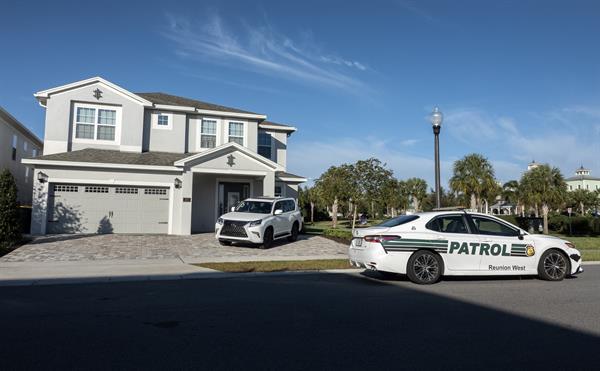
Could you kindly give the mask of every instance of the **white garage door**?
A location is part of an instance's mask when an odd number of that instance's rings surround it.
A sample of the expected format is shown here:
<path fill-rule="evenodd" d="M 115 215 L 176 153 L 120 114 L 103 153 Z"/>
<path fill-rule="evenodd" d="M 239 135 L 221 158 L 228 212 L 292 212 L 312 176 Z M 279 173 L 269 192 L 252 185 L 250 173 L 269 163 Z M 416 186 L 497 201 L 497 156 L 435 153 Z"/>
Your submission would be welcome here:
<path fill-rule="evenodd" d="M 169 188 L 151 187 L 116 186 L 65 184 L 51 184 L 48 205 L 47 233 L 168 233 Z"/>

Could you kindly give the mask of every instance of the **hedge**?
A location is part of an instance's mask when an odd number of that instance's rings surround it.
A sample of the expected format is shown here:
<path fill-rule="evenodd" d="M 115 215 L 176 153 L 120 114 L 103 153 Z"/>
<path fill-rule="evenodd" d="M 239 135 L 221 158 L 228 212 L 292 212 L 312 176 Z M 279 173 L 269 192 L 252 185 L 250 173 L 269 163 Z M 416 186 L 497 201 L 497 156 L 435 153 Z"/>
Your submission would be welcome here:
<path fill-rule="evenodd" d="M 323 236 L 333 239 L 337 241 L 349 243 L 352 239 L 352 232 L 347 230 L 337 229 L 327 229 L 323 231 Z"/>

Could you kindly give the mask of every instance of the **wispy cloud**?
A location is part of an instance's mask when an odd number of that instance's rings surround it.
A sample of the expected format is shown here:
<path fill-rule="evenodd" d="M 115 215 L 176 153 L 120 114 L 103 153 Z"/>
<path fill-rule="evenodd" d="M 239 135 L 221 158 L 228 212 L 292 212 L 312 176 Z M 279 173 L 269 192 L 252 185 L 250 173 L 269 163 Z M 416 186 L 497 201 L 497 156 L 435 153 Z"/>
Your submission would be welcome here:
<path fill-rule="evenodd" d="M 341 89 L 354 91 L 367 87 L 362 81 L 346 71 L 341 70 L 340 67 L 352 67 L 357 72 L 364 71 L 368 68 L 358 61 L 315 54 L 297 46 L 291 38 L 274 32 L 271 26 L 255 27 L 244 25 L 243 31 L 227 28 L 219 15 L 215 14 L 197 23 L 192 23 L 188 17 L 168 15 L 169 27 L 162 34 L 175 45 L 175 55 L 183 59 L 208 61 L 234 68 L 241 68 L 264 74 L 269 76 Z"/>

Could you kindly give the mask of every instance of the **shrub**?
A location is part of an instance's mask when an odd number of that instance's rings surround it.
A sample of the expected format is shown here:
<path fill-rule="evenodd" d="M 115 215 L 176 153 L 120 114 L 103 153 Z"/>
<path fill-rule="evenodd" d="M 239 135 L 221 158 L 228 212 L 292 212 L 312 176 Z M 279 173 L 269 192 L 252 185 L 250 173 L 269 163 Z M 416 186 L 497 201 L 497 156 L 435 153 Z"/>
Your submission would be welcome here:
<path fill-rule="evenodd" d="M 548 225 L 549 229 L 558 233 L 568 233 L 569 231 L 569 219 L 567 216 L 563 215 L 553 215 L 548 218 Z"/>
<path fill-rule="evenodd" d="M 338 229 L 328 229 L 323 232 L 323 236 L 327 237 L 340 242 L 349 243 L 352 239 L 352 235 L 351 231 Z"/>
<path fill-rule="evenodd" d="M 515 215 L 497 215 L 500 219 L 505 220 L 505 221 L 514 225 L 518 225 L 517 218 L 517 216 Z"/>
<path fill-rule="evenodd" d="M 8 168 L 0 174 L 0 249 L 4 249 L 12 247 L 15 244 L 20 241 L 21 237 L 20 217 L 19 215 L 17 199 L 17 189 L 15 181 Z"/>

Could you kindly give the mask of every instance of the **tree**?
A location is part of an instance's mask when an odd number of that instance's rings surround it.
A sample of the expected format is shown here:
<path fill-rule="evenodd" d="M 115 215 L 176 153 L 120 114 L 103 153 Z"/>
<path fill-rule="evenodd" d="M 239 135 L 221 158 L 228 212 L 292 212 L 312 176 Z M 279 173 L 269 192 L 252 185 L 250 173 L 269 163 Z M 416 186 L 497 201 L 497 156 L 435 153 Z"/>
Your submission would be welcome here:
<path fill-rule="evenodd" d="M 337 229 L 338 207 L 340 202 L 346 202 L 353 198 L 357 193 L 356 190 L 356 184 L 354 180 L 354 168 L 352 165 L 344 164 L 339 166 L 332 166 L 315 181 L 315 188 L 319 195 L 319 198 L 323 200 L 326 204 L 331 206 L 332 219 L 333 223 L 332 227 Z"/>
<path fill-rule="evenodd" d="M 498 187 L 494 175 L 494 171 L 492 165 L 486 158 L 479 154 L 470 154 L 459 160 L 455 161 L 453 168 L 453 175 L 450 180 L 450 186 L 453 192 L 461 193 L 467 196 L 470 200 L 470 205 L 471 209 L 476 209 L 480 210 L 481 206 L 481 200 L 491 196 Z"/>
<path fill-rule="evenodd" d="M 596 192 L 593 192 L 586 189 L 577 189 L 568 193 L 568 202 L 570 206 L 575 206 L 578 208 L 581 215 L 584 215 L 588 209 L 596 206 L 597 196 Z"/>
<path fill-rule="evenodd" d="M 315 208 L 317 204 L 318 200 L 318 192 L 316 188 L 307 186 L 303 188 L 299 186 L 298 202 L 303 208 L 307 208 L 309 212 L 309 218 L 311 223 L 314 223 L 314 216 Z"/>
<path fill-rule="evenodd" d="M 414 207 L 416 211 L 420 211 L 422 209 L 422 205 L 424 201 L 427 197 L 427 185 L 426 181 L 420 178 L 410 178 L 406 180 L 406 186 L 407 192 L 410 196 L 413 202 Z"/>
<path fill-rule="evenodd" d="M 17 198 L 17 188 L 14 178 L 8 169 L 5 169 L 0 175 L 0 248 L 8 248 L 12 246 L 21 239 L 21 232 Z"/>
<path fill-rule="evenodd" d="M 384 189 L 386 185 L 392 178 L 393 172 L 386 168 L 386 164 L 382 164 L 381 161 L 375 158 L 368 158 L 370 159 L 357 161 L 354 165 L 355 176 L 359 194 L 358 197 L 362 198 L 370 207 L 371 217 L 375 218 L 375 204 L 378 203 L 382 205 L 386 203 L 385 200 L 386 193 Z"/>
<path fill-rule="evenodd" d="M 520 181 L 522 193 L 529 204 L 542 205 L 543 223 L 544 233 L 548 234 L 548 212 L 550 208 L 560 208 L 566 197 L 567 186 L 559 169 L 545 164 L 532 169 L 524 173 Z"/>

